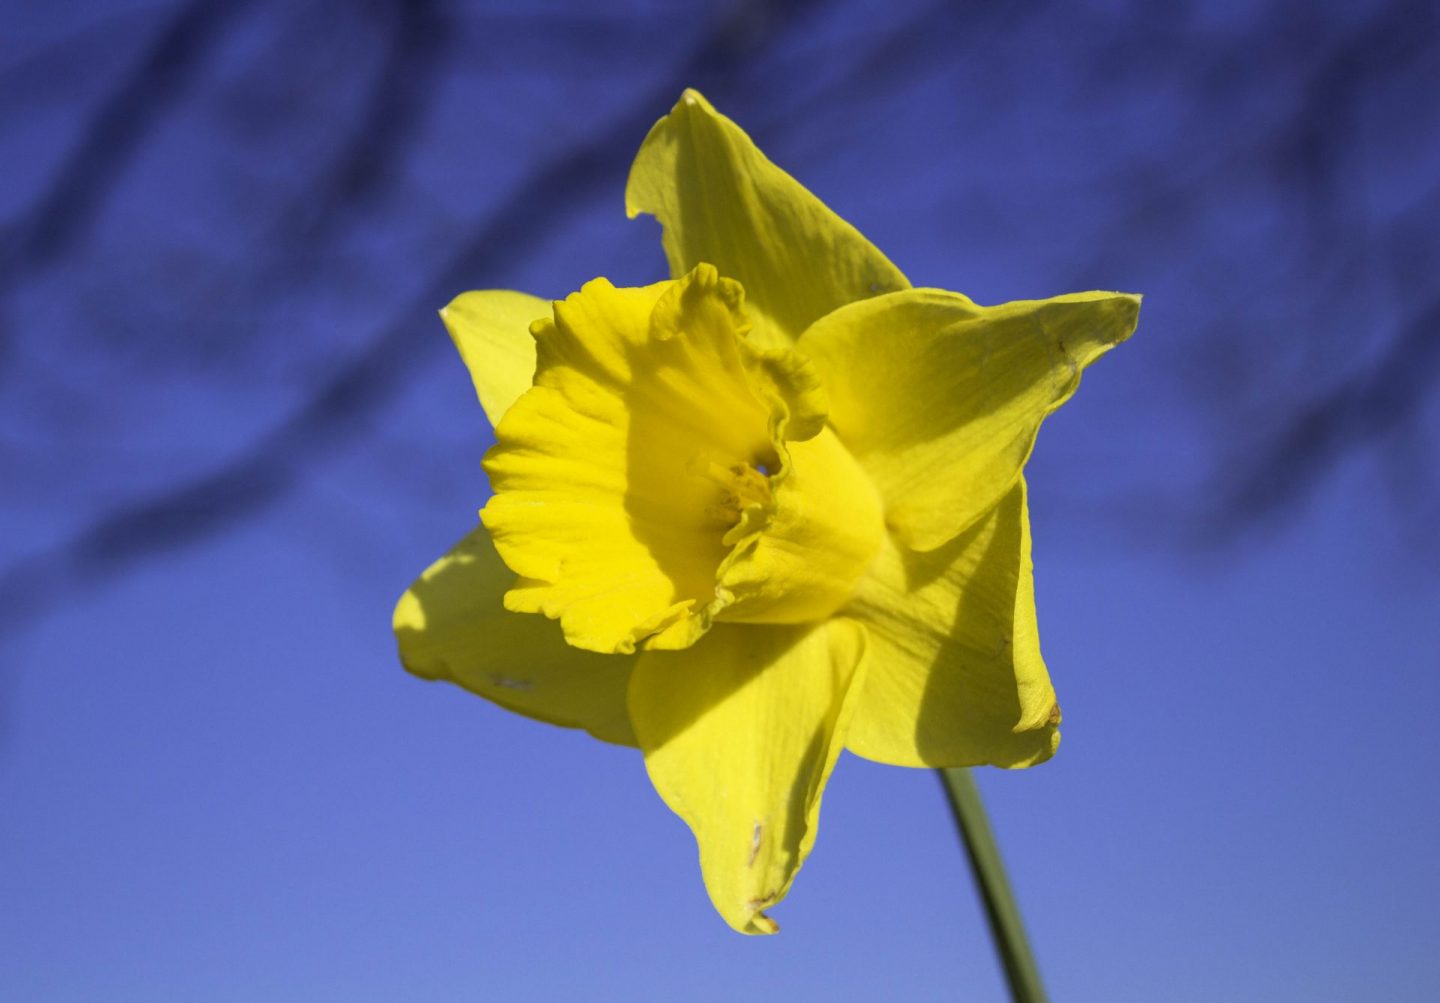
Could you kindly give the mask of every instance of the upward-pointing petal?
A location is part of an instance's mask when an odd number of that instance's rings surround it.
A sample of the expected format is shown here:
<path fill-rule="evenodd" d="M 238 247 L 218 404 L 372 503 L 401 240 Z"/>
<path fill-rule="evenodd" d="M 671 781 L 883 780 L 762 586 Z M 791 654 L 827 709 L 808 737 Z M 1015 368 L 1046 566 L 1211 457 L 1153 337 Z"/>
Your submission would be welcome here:
<path fill-rule="evenodd" d="M 756 323 L 752 337 L 761 342 L 789 344 L 815 320 L 846 303 L 910 286 L 905 277 L 874 245 L 779 167 L 774 166 L 735 123 L 717 112 L 697 91 L 687 90 L 671 112 L 651 129 L 632 166 L 625 195 L 629 217 L 644 213 L 655 216 L 664 228 L 663 242 L 673 277 L 679 277 L 701 262 L 713 263 L 723 275 L 738 279 L 746 289 L 749 306 Z"/>

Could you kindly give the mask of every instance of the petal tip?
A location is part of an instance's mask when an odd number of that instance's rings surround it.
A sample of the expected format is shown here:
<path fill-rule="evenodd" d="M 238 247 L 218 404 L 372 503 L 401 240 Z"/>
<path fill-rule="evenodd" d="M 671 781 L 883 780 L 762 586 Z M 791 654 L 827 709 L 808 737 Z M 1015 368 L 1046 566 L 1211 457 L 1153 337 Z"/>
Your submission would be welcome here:
<path fill-rule="evenodd" d="M 686 87 L 672 111 L 677 112 L 687 109 L 698 109 L 705 112 L 714 113 L 714 108 L 701 92 L 692 87 Z"/>
<path fill-rule="evenodd" d="M 470 294 L 467 292 L 463 292 L 451 298 L 444 306 L 439 308 L 437 312 L 442 319 L 448 321 L 453 317 L 462 301 Z"/>
<path fill-rule="evenodd" d="M 392 614 L 392 629 L 398 633 L 402 629 L 413 627 L 424 628 L 424 619 L 423 608 L 411 590 L 407 590 L 399 597 Z"/>
<path fill-rule="evenodd" d="M 772 935 L 778 933 L 780 928 L 777 922 L 762 912 L 756 912 L 750 919 L 744 933 L 759 935 Z"/>
<path fill-rule="evenodd" d="M 1138 326 L 1138 320 L 1143 298 L 1143 294 L 1117 293 L 1116 297 L 1119 311 L 1122 317 L 1120 336 L 1115 343 L 1123 342 L 1133 335 Z"/>

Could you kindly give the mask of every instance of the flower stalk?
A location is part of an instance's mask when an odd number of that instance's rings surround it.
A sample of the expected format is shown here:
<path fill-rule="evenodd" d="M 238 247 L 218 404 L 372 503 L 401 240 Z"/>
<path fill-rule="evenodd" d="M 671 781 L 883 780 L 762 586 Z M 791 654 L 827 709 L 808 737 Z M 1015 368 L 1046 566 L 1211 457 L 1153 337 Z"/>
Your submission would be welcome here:
<path fill-rule="evenodd" d="M 946 768 L 938 771 L 950 806 L 964 843 L 971 868 L 980 892 L 996 949 L 1002 963 L 1013 1000 L 1017 1003 L 1045 1003 L 1046 996 L 1034 958 L 1029 946 L 1020 912 L 1006 875 L 1002 858 L 990 827 L 979 791 L 967 768 Z"/>

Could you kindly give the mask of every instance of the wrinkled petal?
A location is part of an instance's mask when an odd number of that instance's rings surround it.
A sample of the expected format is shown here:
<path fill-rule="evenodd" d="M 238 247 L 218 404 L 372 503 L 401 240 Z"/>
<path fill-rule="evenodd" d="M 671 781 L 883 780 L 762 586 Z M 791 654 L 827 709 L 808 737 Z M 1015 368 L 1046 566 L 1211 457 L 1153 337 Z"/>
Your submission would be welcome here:
<path fill-rule="evenodd" d="M 1031 452 L 1041 420 L 1075 392 L 1082 368 L 1135 331 L 1140 297 L 1116 293 L 1091 292 L 982 308 L 957 293 L 923 289 L 900 292 L 845 306 L 815 323 L 797 345 L 819 368 L 829 401 L 831 424 L 874 481 L 884 500 L 887 523 L 905 545 L 922 551 L 940 547 L 988 513 L 1011 490 Z"/>
<path fill-rule="evenodd" d="M 464 292 L 441 310 L 441 317 L 469 371 L 482 407 L 492 426 L 496 427 L 506 411 L 531 384 L 536 364 L 535 343 L 528 329 L 533 322 L 552 313 L 550 301 L 519 292 L 500 290 Z"/>
<path fill-rule="evenodd" d="M 790 344 L 812 322 L 847 302 L 910 286 L 904 276 L 877 248 L 790 176 L 770 162 L 736 124 L 719 113 L 696 91 L 687 90 L 671 112 L 651 129 L 632 167 L 625 193 L 629 217 L 643 213 L 655 216 L 664 228 L 663 241 L 672 276 L 679 276 L 705 261 L 744 285 L 756 323 L 755 338 L 763 344 Z"/>
<path fill-rule="evenodd" d="M 840 752 L 860 681 L 859 664 L 864 648 L 864 632 L 850 620 L 836 619 L 814 628 L 718 625 L 689 651 L 676 653 L 647 651 L 640 656 L 630 687 L 629 708 L 653 784 L 666 802 L 691 828 L 699 845 L 701 869 L 713 904 L 731 926 L 744 933 L 774 933 L 778 926 L 763 911 L 782 900 L 814 842 L 822 790 Z"/>
<path fill-rule="evenodd" d="M 636 640 L 688 616 L 713 596 L 716 568 L 727 552 L 725 514 L 717 511 L 722 491 L 704 476 L 711 460 L 725 468 L 768 454 L 767 411 L 747 391 L 726 318 L 704 311 L 690 327 L 689 338 L 651 339 L 651 314 L 675 283 L 623 290 L 597 279 L 555 306 L 555 321 L 537 326 L 539 362 L 534 386 L 517 401 L 497 428 L 497 444 L 483 461 L 495 493 L 481 514 L 504 560 L 521 579 L 506 597 L 507 608 L 558 618 L 569 643 L 596 651 L 633 651 Z"/>
<path fill-rule="evenodd" d="M 496 493 L 481 515 L 502 557 L 519 578 L 504 600 L 508 609 L 557 617 L 569 643 L 597 652 L 630 652 L 640 642 L 671 648 L 687 648 L 733 603 L 736 619 L 771 623 L 808 621 L 828 615 L 846 601 L 878 545 L 883 526 L 878 501 L 867 479 L 825 428 L 822 391 L 810 364 L 788 349 L 757 350 L 744 339 L 748 326 L 739 284 L 703 264 L 683 278 L 642 289 L 618 289 L 599 279 L 554 307 L 554 319 L 536 322 L 538 357 L 534 384 L 506 414 L 484 463 Z"/>
<path fill-rule="evenodd" d="M 451 681 L 508 709 L 556 725 L 583 728 L 602 740 L 631 746 L 638 744 L 629 723 L 626 701 L 634 657 L 587 653 L 566 644 L 557 625 L 545 619 L 505 611 L 501 598 L 515 577 L 500 559 L 483 528 L 475 529 L 426 571 L 397 602 L 393 623 L 402 662 L 409 671 L 426 679 Z"/>
<path fill-rule="evenodd" d="M 860 756 L 893 765 L 943 767 L 987 764 L 1010 768 L 1027 766 L 1049 758 L 1058 746 L 1060 713 L 1039 646 L 1034 600 L 1029 524 L 1023 479 L 991 514 L 941 549 L 921 554 L 891 545 L 883 550 L 847 612 L 866 627 L 865 687 L 847 738 L 847 746 Z"/>

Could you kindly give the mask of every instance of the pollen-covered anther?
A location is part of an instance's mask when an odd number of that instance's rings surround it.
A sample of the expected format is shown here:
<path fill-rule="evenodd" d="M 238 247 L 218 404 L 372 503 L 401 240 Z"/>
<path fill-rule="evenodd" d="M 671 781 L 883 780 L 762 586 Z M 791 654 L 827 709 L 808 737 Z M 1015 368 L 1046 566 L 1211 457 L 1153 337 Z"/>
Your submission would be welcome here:
<path fill-rule="evenodd" d="M 742 506 L 757 504 L 768 504 L 772 498 L 768 478 L 753 467 L 743 463 L 730 466 L 726 472 L 730 477 L 734 493 Z"/>
<path fill-rule="evenodd" d="M 715 484 L 717 491 L 716 502 L 706 507 L 706 516 L 722 529 L 729 529 L 738 523 L 745 509 L 772 504 L 773 498 L 769 477 L 754 466 L 744 463 L 722 464 L 712 459 L 705 461 L 699 473 Z"/>

